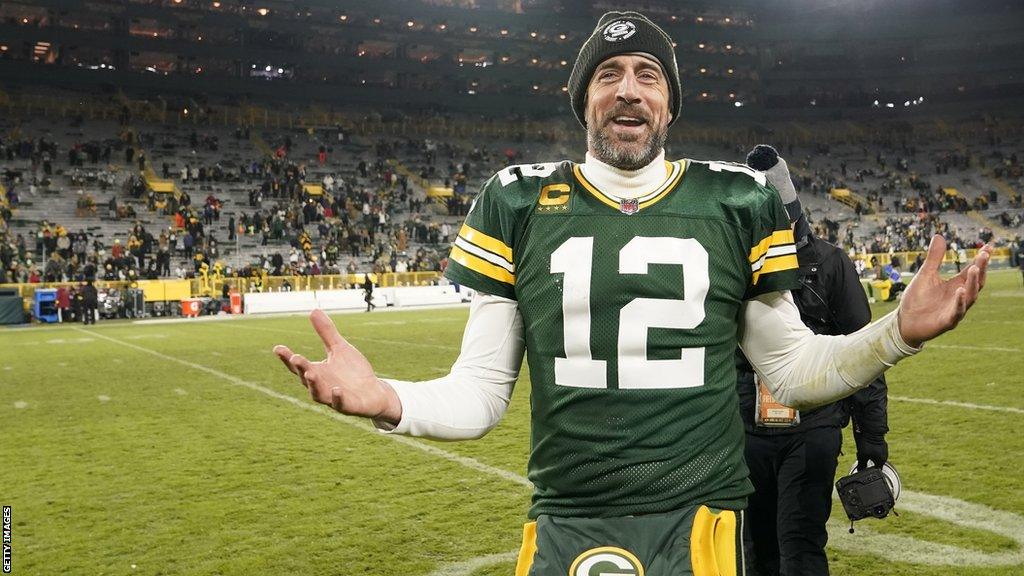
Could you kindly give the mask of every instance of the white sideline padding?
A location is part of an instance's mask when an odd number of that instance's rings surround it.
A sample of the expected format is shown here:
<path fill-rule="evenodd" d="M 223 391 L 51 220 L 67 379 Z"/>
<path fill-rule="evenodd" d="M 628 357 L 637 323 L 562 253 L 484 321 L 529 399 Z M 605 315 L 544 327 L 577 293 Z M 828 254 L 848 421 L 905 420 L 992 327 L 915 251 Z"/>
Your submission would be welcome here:
<path fill-rule="evenodd" d="M 244 314 L 282 313 L 291 312 L 308 312 L 318 308 L 324 310 L 348 310 L 365 308 L 364 293 L 361 289 L 329 290 L 261 293 L 245 293 L 244 298 Z M 456 292 L 454 285 L 442 286 L 405 287 L 395 288 L 379 288 L 374 291 L 373 302 L 378 307 L 392 306 L 398 308 L 457 304 L 468 301 L 472 294 L 472 290 L 462 287 L 460 292 Z"/>
<path fill-rule="evenodd" d="M 315 291 L 316 307 L 325 310 L 335 310 L 362 309 L 366 308 L 365 295 L 361 289 L 353 289 L 349 290 L 333 290 Z M 381 294 L 382 290 L 379 289 L 374 291 L 372 299 L 374 305 L 382 307 L 389 304 L 386 294 Z"/>
<path fill-rule="evenodd" d="M 463 302 L 464 297 L 467 297 L 467 290 L 463 287 L 461 292 L 456 292 L 453 285 L 445 286 L 403 287 L 386 289 L 396 307 L 408 307 L 430 305 L 457 304 Z"/>
<path fill-rule="evenodd" d="M 316 307 L 315 291 L 297 291 L 295 292 L 279 292 L 261 293 L 253 292 L 244 294 L 244 314 L 250 314 L 311 311 Z"/>

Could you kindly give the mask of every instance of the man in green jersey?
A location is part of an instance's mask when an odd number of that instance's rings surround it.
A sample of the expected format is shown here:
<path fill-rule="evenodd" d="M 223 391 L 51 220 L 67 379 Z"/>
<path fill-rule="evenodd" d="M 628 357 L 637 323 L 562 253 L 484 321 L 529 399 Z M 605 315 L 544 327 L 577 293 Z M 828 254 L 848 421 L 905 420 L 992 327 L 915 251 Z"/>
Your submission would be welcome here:
<path fill-rule="evenodd" d="M 274 351 L 308 389 L 313 399 L 346 414 L 370 417 L 382 431 L 449 440 L 478 438 L 496 425 L 507 406 L 526 351 L 530 367 L 532 427 L 528 475 L 535 487 L 516 575 L 677 574 L 735 574 L 743 569 L 736 541 L 750 485 L 743 456 L 743 427 L 736 404 L 734 350 L 738 344 L 780 403 L 799 408 L 825 404 L 852 393 L 926 341 L 955 326 L 975 300 L 984 280 L 990 248 L 982 249 L 973 265 L 948 282 L 938 277 L 945 242 L 936 236 L 922 271 L 907 290 L 899 310 L 848 336 L 816 336 L 804 326 L 788 290 L 798 286 L 796 252 L 785 208 L 763 174 L 738 164 L 664 159 L 664 138 L 681 110 L 681 88 L 671 39 L 652 22 L 635 12 L 606 13 L 580 51 L 568 83 L 572 108 L 587 132 L 587 159 L 582 165 L 567 161 L 508 167 L 487 180 L 452 248 L 447 277 L 475 291 L 459 358 L 446 377 L 415 383 L 379 379 L 365 358 L 342 338 L 326 315 L 316 310 L 310 318 L 327 349 L 327 360 L 314 363 L 281 345 Z"/>

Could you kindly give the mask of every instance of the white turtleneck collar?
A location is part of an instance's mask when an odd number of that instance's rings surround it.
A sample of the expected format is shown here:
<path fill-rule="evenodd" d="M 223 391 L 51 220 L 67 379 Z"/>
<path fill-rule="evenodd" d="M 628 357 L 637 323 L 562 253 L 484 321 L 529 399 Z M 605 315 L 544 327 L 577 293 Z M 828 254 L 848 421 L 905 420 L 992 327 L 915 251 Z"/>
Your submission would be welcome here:
<path fill-rule="evenodd" d="M 626 199 L 638 198 L 655 190 L 664 184 L 670 172 L 665 165 L 665 152 L 663 148 L 657 157 L 644 167 L 632 171 L 619 169 L 605 163 L 595 157 L 588 151 L 585 158 L 585 162 L 580 166 L 585 177 L 603 193 L 617 198 Z"/>

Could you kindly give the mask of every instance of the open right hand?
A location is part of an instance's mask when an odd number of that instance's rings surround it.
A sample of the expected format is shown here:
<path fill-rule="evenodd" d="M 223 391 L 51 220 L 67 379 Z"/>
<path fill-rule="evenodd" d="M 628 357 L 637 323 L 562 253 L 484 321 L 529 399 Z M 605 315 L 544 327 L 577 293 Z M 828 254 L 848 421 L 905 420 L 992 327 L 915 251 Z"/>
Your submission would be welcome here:
<path fill-rule="evenodd" d="M 314 310 L 310 316 L 311 323 L 323 342 L 327 353 L 327 359 L 317 362 L 312 362 L 283 345 L 274 346 L 273 351 L 291 372 L 298 376 L 314 401 L 330 406 L 340 413 L 377 419 L 396 425 L 401 419 L 402 409 L 400 400 L 390 385 L 376 377 L 371 365 L 359 351 L 341 336 L 331 319 L 322 310 Z"/>

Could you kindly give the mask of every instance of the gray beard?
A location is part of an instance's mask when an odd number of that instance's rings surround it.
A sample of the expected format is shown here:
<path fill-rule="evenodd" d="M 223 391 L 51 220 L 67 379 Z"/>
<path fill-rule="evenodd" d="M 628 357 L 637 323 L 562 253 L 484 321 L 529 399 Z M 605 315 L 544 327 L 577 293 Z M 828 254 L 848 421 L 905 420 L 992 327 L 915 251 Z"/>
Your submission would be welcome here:
<path fill-rule="evenodd" d="M 598 128 L 594 123 L 588 123 L 587 133 L 588 139 L 588 145 L 598 160 L 621 170 L 637 170 L 647 165 L 658 156 L 667 139 L 667 127 L 658 127 L 651 131 L 642 146 L 638 148 L 621 146 L 613 142 L 609 133 L 611 128 L 606 125 Z"/>

